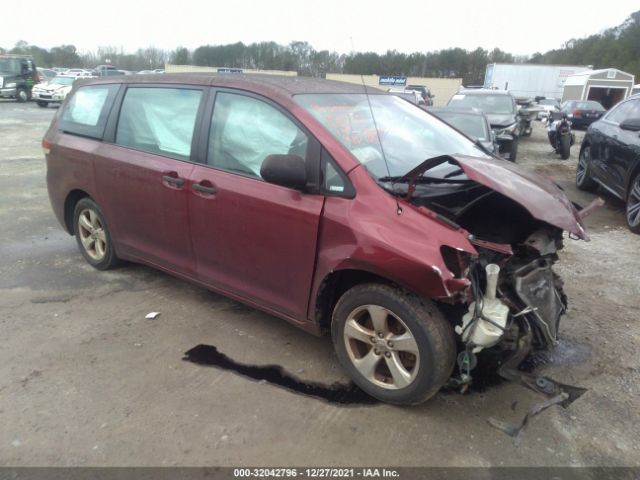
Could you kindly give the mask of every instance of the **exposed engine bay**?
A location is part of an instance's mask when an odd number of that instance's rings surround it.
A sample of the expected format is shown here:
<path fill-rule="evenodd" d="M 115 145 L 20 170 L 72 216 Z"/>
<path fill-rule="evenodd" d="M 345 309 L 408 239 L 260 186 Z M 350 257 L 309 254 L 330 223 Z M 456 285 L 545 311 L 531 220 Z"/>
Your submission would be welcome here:
<path fill-rule="evenodd" d="M 449 156 L 428 161 L 427 169 L 413 172 L 399 182 L 393 182 L 393 193 L 403 197 L 417 207 L 435 213 L 439 219 L 453 227 L 468 232 L 468 238 L 477 251 L 476 255 L 446 246 L 441 246 L 441 254 L 446 265 L 456 278 L 468 280 L 469 285 L 456 300 L 464 309 L 454 320 L 459 345 L 458 371 L 448 383 L 465 391 L 473 381 L 473 370 L 478 362 L 477 353 L 491 351 L 498 360 L 496 366 L 499 375 L 509 380 L 516 381 L 566 406 L 582 394 L 584 389 L 563 385 L 547 378 L 520 371 L 518 367 L 527 356 L 533 352 L 552 349 L 557 342 L 560 319 L 567 310 L 567 298 L 563 291 L 563 282 L 552 268 L 563 245 L 563 229 L 534 217 L 530 210 L 516 200 L 470 178 L 459 163 Z"/>

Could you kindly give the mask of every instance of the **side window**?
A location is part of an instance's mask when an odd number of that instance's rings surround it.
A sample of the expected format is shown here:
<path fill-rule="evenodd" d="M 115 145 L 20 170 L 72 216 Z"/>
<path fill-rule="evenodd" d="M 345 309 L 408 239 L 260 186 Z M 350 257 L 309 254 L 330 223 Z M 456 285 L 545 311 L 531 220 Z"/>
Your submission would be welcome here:
<path fill-rule="evenodd" d="M 328 195 L 332 195 L 345 196 L 351 198 L 355 195 L 355 191 L 352 185 L 349 181 L 346 176 L 335 163 L 331 156 L 323 149 L 321 157 L 322 179 L 322 192 Z"/>
<path fill-rule="evenodd" d="M 103 135 L 106 123 L 113 100 L 120 86 L 117 84 L 110 84 L 106 85 L 99 85 L 80 87 L 73 95 L 66 105 L 59 124 L 59 128 L 66 133 L 76 134 L 93 138 L 101 139 Z"/>
<path fill-rule="evenodd" d="M 261 163 L 269 154 L 296 154 L 306 159 L 308 137 L 282 112 L 265 102 L 248 96 L 221 92 L 216 97 L 210 132 L 207 163 L 218 168 L 260 178 Z"/>
<path fill-rule="evenodd" d="M 172 157 L 182 160 L 188 160 L 190 156 L 192 140 L 197 113 L 203 91 L 183 88 L 152 88 L 130 87 L 125 95 L 120 112 L 116 134 L 115 143 L 119 145 Z"/>
<path fill-rule="evenodd" d="M 640 100 L 636 99 L 629 102 L 633 104 L 633 108 L 628 117 L 629 118 L 640 118 Z"/>
<path fill-rule="evenodd" d="M 634 109 L 634 101 L 627 101 L 618 105 L 606 116 L 606 120 L 616 123 L 620 123 L 626 119 L 631 117 L 632 112 Z"/>

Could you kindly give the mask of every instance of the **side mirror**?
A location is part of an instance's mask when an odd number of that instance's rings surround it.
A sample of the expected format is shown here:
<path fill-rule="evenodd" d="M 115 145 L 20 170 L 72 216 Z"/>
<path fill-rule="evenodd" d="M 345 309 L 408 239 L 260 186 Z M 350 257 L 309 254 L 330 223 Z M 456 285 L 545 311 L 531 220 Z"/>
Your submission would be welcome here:
<path fill-rule="evenodd" d="M 620 129 L 624 130 L 633 131 L 640 131 L 640 118 L 628 118 L 619 124 Z"/>
<path fill-rule="evenodd" d="M 284 154 L 274 154 L 266 157 L 262 163 L 260 173 L 263 179 L 267 182 L 286 187 L 301 190 L 305 188 L 307 182 L 306 167 L 304 159 L 298 155 Z"/>

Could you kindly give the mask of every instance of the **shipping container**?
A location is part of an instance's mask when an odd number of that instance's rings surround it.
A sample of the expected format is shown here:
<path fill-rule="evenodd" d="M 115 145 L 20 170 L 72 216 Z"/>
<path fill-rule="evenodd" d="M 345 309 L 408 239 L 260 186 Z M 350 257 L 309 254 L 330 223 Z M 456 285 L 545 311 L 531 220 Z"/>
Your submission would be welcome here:
<path fill-rule="evenodd" d="M 507 90 L 518 99 L 525 99 L 534 98 L 538 96 L 542 97 L 560 99 L 562 98 L 564 83 L 569 76 L 582 72 L 592 70 L 591 66 L 548 65 L 526 64 L 504 64 L 494 63 L 487 65 L 484 84 L 484 88 Z"/>

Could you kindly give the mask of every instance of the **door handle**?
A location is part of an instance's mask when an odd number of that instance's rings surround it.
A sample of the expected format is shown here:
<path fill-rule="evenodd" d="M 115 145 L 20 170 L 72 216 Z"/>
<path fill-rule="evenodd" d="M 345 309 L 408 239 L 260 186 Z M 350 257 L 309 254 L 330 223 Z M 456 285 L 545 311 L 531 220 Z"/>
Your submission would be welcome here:
<path fill-rule="evenodd" d="M 165 175 L 161 178 L 166 182 L 175 186 L 180 186 L 184 185 L 184 179 L 179 178 L 168 175 Z"/>
<path fill-rule="evenodd" d="M 217 192 L 216 188 L 212 185 L 213 186 L 206 186 L 199 183 L 195 183 L 191 186 L 193 190 L 201 193 L 209 195 L 213 195 L 217 193 Z"/>

